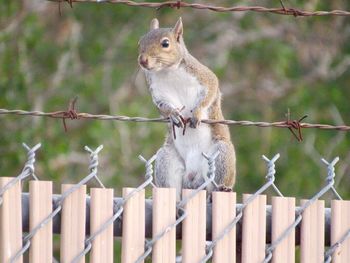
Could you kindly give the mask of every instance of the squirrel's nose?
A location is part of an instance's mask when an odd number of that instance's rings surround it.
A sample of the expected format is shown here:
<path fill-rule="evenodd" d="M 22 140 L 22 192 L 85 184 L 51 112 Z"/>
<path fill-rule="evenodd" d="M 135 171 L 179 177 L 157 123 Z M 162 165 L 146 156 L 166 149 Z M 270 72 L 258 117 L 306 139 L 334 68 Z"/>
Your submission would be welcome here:
<path fill-rule="evenodd" d="M 148 58 L 144 55 L 140 55 L 139 58 L 139 62 L 142 66 L 147 67 L 148 63 Z"/>

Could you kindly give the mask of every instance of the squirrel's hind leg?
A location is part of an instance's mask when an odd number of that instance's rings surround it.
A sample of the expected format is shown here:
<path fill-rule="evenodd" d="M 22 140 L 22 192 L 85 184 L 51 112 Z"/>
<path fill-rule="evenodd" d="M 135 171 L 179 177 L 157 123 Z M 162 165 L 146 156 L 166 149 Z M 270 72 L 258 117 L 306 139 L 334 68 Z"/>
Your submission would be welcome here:
<path fill-rule="evenodd" d="M 157 187 L 172 188 L 176 188 L 176 197 L 179 202 L 181 195 L 182 184 L 182 180 L 185 170 L 184 164 L 181 158 L 175 148 L 171 145 L 166 144 L 158 150 L 157 154 L 157 158 L 155 162 L 155 184 Z"/>
<path fill-rule="evenodd" d="M 230 189 L 232 189 L 235 183 L 236 171 L 236 159 L 234 147 L 230 141 L 218 140 L 215 144 L 215 149 L 220 152 L 215 162 L 216 168 L 215 181 L 219 187 L 218 191 L 227 191 Z"/>

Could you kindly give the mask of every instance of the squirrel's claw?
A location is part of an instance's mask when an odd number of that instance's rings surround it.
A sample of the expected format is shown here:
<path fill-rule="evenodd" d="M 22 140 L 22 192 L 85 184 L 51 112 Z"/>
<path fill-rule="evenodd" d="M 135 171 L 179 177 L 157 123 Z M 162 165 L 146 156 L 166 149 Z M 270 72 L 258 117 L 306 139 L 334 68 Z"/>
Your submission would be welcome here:
<path fill-rule="evenodd" d="M 184 122 L 183 124 L 182 120 L 180 116 L 173 115 L 170 115 L 171 120 L 175 126 L 179 128 L 183 128 L 184 126 Z"/>
<path fill-rule="evenodd" d="M 182 124 L 180 119 L 175 116 L 173 116 L 171 115 L 170 117 L 173 124 L 177 127 L 182 128 Z"/>
<path fill-rule="evenodd" d="M 175 109 L 170 113 L 169 117 L 174 125 L 180 128 L 184 128 L 185 124 L 185 121 L 183 117 L 180 112 L 182 109 L 181 110 L 177 109 Z"/>
<path fill-rule="evenodd" d="M 234 191 L 232 189 L 232 187 L 227 186 L 223 184 L 222 184 L 218 186 L 217 191 L 222 192 L 230 192 Z"/>

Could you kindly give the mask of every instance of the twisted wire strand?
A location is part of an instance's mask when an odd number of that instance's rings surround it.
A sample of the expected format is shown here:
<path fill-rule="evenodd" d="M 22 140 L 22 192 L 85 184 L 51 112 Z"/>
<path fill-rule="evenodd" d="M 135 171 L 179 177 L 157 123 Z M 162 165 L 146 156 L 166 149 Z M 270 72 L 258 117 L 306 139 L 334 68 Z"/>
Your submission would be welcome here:
<path fill-rule="evenodd" d="M 266 177 L 265 177 L 267 181 L 272 181 L 272 183 L 271 185 L 275 191 L 278 195 L 278 196 L 283 197 L 283 195 L 275 184 L 274 181 L 275 176 L 276 172 L 275 167 L 275 163 L 280 156 L 281 155 L 277 154 L 270 160 L 264 155 L 261 157 L 265 160 L 267 167 L 267 173 Z"/>
<path fill-rule="evenodd" d="M 154 155 L 148 160 L 147 160 L 139 154 L 139 159 L 143 162 L 145 163 L 146 172 L 145 175 L 146 181 L 142 183 L 142 184 L 132 191 L 124 198 L 121 201 L 113 205 L 117 205 L 119 208 L 115 214 L 109 219 L 104 223 L 103 223 L 97 231 L 90 235 L 90 237 L 85 240 L 85 246 L 84 250 L 80 252 L 77 256 L 75 256 L 71 263 L 74 263 L 79 262 L 82 257 L 84 256 L 91 250 L 92 246 L 92 241 L 106 229 L 112 224 L 113 224 L 116 219 L 121 216 L 124 210 L 124 206 L 127 201 L 137 193 L 146 188 L 148 185 L 153 184 L 153 163 L 156 159 L 156 155 Z"/>
<path fill-rule="evenodd" d="M 207 262 L 211 258 L 213 254 L 213 249 L 217 244 L 221 240 L 233 229 L 243 216 L 245 208 L 256 199 L 258 195 L 259 195 L 265 191 L 274 184 L 276 171 L 275 168 L 275 163 L 279 158 L 281 154 L 276 154 L 270 161 L 265 155 L 261 156 L 267 165 L 267 173 L 266 177 L 267 182 L 252 195 L 248 197 L 248 199 L 242 205 L 239 212 L 236 216 L 222 231 L 215 239 L 211 241 L 207 248 L 207 254 L 202 258 L 200 262 L 203 263 Z M 277 194 L 282 196 L 281 192 L 280 192 L 276 186 L 275 186 Z"/>
<path fill-rule="evenodd" d="M 138 156 L 139 160 L 141 160 L 145 165 L 146 172 L 145 176 L 146 180 L 148 178 L 152 178 L 151 182 L 149 183 L 153 186 L 151 187 L 156 187 L 154 183 L 153 182 L 153 172 L 154 174 L 153 167 L 153 162 L 156 160 L 157 156 L 155 153 L 149 160 L 147 160 L 141 155 Z"/>
<path fill-rule="evenodd" d="M 332 162 L 329 162 L 322 158 L 321 160 L 327 167 L 327 171 L 328 171 L 326 179 L 326 185 L 317 193 L 310 199 L 301 206 L 299 212 L 298 210 L 298 215 L 294 222 L 289 226 L 287 228 L 274 242 L 272 242 L 270 246 L 266 249 L 266 253 L 265 258 L 263 262 L 265 263 L 269 262 L 272 258 L 272 254 L 275 249 L 299 224 L 302 220 L 302 216 L 303 212 L 317 200 L 327 192 L 331 189 L 334 189 L 335 193 L 336 193 L 336 197 L 340 197 L 338 193 L 337 193 L 333 186 L 334 184 L 335 170 L 334 165 L 339 161 L 339 157 L 337 157 L 332 160 Z"/>
<path fill-rule="evenodd" d="M 321 160 L 326 166 L 327 164 L 327 176 L 326 181 L 331 184 L 330 191 L 331 189 L 334 195 L 335 195 L 338 200 L 342 200 L 341 196 L 338 193 L 334 187 L 335 168 L 335 164 L 339 161 L 339 157 L 337 157 L 330 163 L 323 158 Z"/>
<path fill-rule="evenodd" d="M 68 2 L 72 7 L 72 3 L 101 3 L 101 2 L 117 4 L 121 4 L 134 7 L 154 8 L 158 9 L 166 7 L 175 8 L 190 8 L 202 10 L 207 10 L 217 12 L 243 12 L 250 11 L 264 13 L 270 13 L 282 15 L 301 16 L 309 17 L 312 16 L 349 16 L 350 12 L 343 10 L 319 11 L 306 11 L 294 8 L 288 8 L 284 7 L 278 8 L 270 8 L 258 6 L 233 6 L 231 7 L 217 6 L 206 4 L 194 3 L 190 3 L 183 1 L 175 1 L 153 2 L 137 2 L 129 0 L 48 0 L 55 2 Z"/>
<path fill-rule="evenodd" d="M 85 149 L 90 152 L 90 161 L 89 168 L 92 172 L 78 183 L 74 185 L 62 194 L 60 200 L 58 201 L 57 208 L 51 213 L 46 217 L 37 225 L 24 237 L 23 242 L 25 243 L 23 247 L 10 259 L 10 262 L 13 263 L 17 261 L 19 257 L 23 255 L 29 248 L 31 244 L 31 240 L 36 233 L 42 228 L 48 224 L 62 209 L 63 201 L 70 195 L 93 178 L 97 178 L 98 153 L 104 148 L 101 144 L 94 152 L 89 147 L 85 146 Z"/>
<path fill-rule="evenodd" d="M 185 219 L 187 215 L 186 213 L 182 213 L 182 215 L 173 223 L 164 228 L 161 232 L 155 235 L 150 241 L 146 241 L 146 250 L 143 255 L 142 255 L 137 259 L 135 263 L 139 263 L 142 262 L 149 256 L 153 249 L 154 244 L 163 237 L 174 228 L 178 225 Z"/>
<path fill-rule="evenodd" d="M 81 113 L 77 113 L 77 119 L 90 119 L 112 121 L 137 122 L 147 122 L 164 123 L 168 123 L 171 121 L 167 118 L 155 118 L 135 117 L 112 115 L 99 114 Z M 237 125 L 238 126 L 254 126 L 263 128 L 267 127 L 286 128 L 294 128 L 289 124 L 285 121 L 271 122 L 258 121 L 240 120 L 215 120 L 205 119 L 200 121 L 203 123 L 210 124 Z M 4 109 L 0 109 L 0 115 L 14 115 L 44 117 L 64 119 L 71 119 L 67 115 L 65 111 L 48 112 L 36 111 L 12 110 Z M 350 131 L 350 126 L 344 125 L 313 124 L 311 123 L 300 123 L 300 128 L 310 128 L 328 130 L 336 130 L 345 132 Z"/>
<path fill-rule="evenodd" d="M 328 249 L 325 253 L 325 261 L 326 263 L 330 263 L 332 260 L 332 255 L 334 254 L 338 247 L 340 247 L 343 242 L 347 240 L 350 236 L 350 228 L 341 238 Z M 327 177 L 327 181 L 331 183 L 331 188 L 330 188 L 338 200 L 342 200 L 341 196 L 338 194 L 333 185 L 334 185 L 334 175 L 335 177 L 334 166 L 335 164 L 338 160 L 334 163 L 335 160 L 334 159 L 332 163 L 328 163 L 325 159 L 321 159 L 323 160 L 321 161 L 327 165 L 328 174 Z"/>
<path fill-rule="evenodd" d="M 100 145 L 95 151 L 91 150 L 88 146 L 85 146 L 84 149 L 90 153 L 90 163 L 89 168 L 90 172 L 94 174 L 94 176 L 95 180 L 96 180 L 101 188 L 105 188 L 105 187 L 99 178 L 98 179 L 97 172 L 97 168 L 99 163 L 98 162 L 98 153 L 103 149 L 103 145 Z"/>
<path fill-rule="evenodd" d="M 336 251 L 342 244 L 344 242 L 350 237 L 350 228 L 341 238 L 326 251 L 325 256 L 325 263 L 330 263 L 332 260 L 332 256 Z"/>
<path fill-rule="evenodd" d="M 206 178 L 206 180 L 208 180 L 213 184 L 215 188 L 217 188 L 219 187 L 215 180 L 214 181 L 216 169 L 216 158 L 218 157 L 219 153 L 219 151 L 217 151 L 212 155 L 210 156 L 204 153 L 202 153 L 202 154 L 207 161 L 208 163 L 208 175 Z M 208 179 L 210 178 L 214 178 L 212 180 Z"/>
<path fill-rule="evenodd" d="M 142 263 L 152 251 L 153 245 L 165 235 L 182 222 L 184 221 L 187 216 L 186 209 L 185 211 L 184 206 L 192 199 L 202 190 L 211 184 L 214 184 L 215 187 L 217 187 L 215 180 L 215 170 L 216 172 L 215 159 L 219 156 L 219 151 L 216 151 L 215 153 L 209 156 L 208 154 L 202 153 L 203 156 L 208 162 L 209 167 L 207 177 L 205 181 L 201 186 L 196 189 L 188 196 L 182 199 L 177 205 L 178 214 L 180 213 L 177 219 L 166 227 L 159 233 L 155 235 L 152 240 L 146 242 L 146 248 L 144 254 L 139 257 L 136 261 L 136 263 Z"/>
<path fill-rule="evenodd" d="M 3 201 L 3 196 L 6 191 L 13 187 L 16 183 L 25 179 L 31 176 L 36 180 L 38 180 L 38 178 L 36 177 L 34 172 L 35 170 L 34 164 L 36 160 L 35 157 L 36 151 L 41 147 L 41 143 L 36 144 L 34 147 L 30 148 L 27 144 L 23 143 L 22 142 L 23 147 L 27 150 L 27 160 L 20 174 L 16 177 L 10 180 L 4 187 L 0 188 L 0 207 Z"/>

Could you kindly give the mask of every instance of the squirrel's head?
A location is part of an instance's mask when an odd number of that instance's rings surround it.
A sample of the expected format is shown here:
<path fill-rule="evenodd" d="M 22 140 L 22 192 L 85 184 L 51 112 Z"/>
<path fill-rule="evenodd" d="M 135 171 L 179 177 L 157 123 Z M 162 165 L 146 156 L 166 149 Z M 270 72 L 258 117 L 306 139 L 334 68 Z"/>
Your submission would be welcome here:
<path fill-rule="evenodd" d="M 159 28 L 159 21 L 156 19 L 152 19 L 150 27 L 150 31 L 140 39 L 139 44 L 139 53 L 138 62 L 142 69 L 150 71 L 159 71 L 168 68 L 173 67 L 177 67 L 180 63 L 183 57 L 183 55 L 186 49 L 183 40 L 183 27 L 181 18 L 180 17 L 176 24 L 173 28 Z"/>

